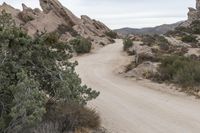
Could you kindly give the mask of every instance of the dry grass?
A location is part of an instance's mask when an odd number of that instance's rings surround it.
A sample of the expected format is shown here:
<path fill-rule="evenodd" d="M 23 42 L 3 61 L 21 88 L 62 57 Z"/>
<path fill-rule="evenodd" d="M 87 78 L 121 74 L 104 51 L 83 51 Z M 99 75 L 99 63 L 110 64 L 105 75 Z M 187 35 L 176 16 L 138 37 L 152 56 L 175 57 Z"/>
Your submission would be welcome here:
<path fill-rule="evenodd" d="M 59 126 L 61 131 L 75 131 L 77 132 L 81 130 L 91 129 L 94 130 L 99 128 L 101 124 L 100 116 L 98 114 L 95 110 L 85 107 L 75 104 L 62 104 L 58 105 L 54 105 L 47 109 L 49 110 L 46 116 L 47 119 L 51 121 L 59 121 Z M 86 132 L 80 132 L 83 133 L 88 133 Z"/>

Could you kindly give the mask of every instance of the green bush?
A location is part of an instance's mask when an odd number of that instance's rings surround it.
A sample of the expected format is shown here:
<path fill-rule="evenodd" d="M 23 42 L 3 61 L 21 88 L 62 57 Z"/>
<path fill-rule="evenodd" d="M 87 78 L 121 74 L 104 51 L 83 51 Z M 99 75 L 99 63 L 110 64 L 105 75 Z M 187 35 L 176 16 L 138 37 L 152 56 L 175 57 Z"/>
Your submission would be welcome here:
<path fill-rule="evenodd" d="M 123 41 L 123 50 L 126 51 L 133 46 L 133 41 L 129 38 L 125 38 Z"/>
<path fill-rule="evenodd" d="M 180 27 L 176 27 L 175 30 L 176 32 L 180 32 L 181 34 L 181 32 L 190 33 L 192 32 L 190 28 L 182 26 L 178 26 Z"/>
<path fill-rule="evenodd" d="M 109 32 L 104 33 L 111 38 L 116 39 L 118 35 L 117 34 L 117 33 L 113 31 L 109 31 Z"/>
<path fill-rule="evenodd" d="M 156 38 L 157 36 L 148 35 L 144 35 L 142 38 L 143 45 L 142 43 L 142 45 L 152 46 L 156 44 Z"/>
<path fill-rule="evenodd" d="M 64 103 L 68 103 L 72 102 L 84 106 L 89 101 L 97 97 L 99 93 L 82 84 L 81 80 L 75 70 L 76 62 L 73 63 L 69 61 L 72 57 L 71 48 L 67 43 L 62 42 L 58 42 L 56 34 L 51 33 L 38 36 L 34 40 L 20 29 L 15 26 L 14 22 L 9 14 L 3 12 L 0 16 L 0 86 L 0 132 L 10 132 L 14 131 L 17 133 L 21 133 L 21 130 L 25 128 L 34 126 L 40 123 L 44 115 L 47 111 L 45 107 L 47 102 L 51 98 Z"/>
<path fill-rule="evenodd" d="M 170 46 L 169 48 L 170 45 L 167 39 L 166 38 L 162 36 L 158 36 L 156 39 L 156 42 L 160 48 L 160 49 L 165 51 L 169 50 Z"/>
<path fill-rule="evenodd" d="M 196 37 L 192 35 L 186 35 L 182 37 L 182 41 L 186 43 L 194 43 L 198 42 L 196 39 Z"/>
<path fill-rule="evenodd" d="M 200 21 L 198 20 L 194 21 L 193 21 L 190 26 L 191 32 L 194 34 L 200 34 Z"/>
<path fill-rule="evenodd" d="M 192 87 L 199 86 L 200 84 L 200 62 L 192 60 L 192 59 L 188 57 L 178 56 L 170 56 L 162 59 L 161 64 L 159 68 L 159 71 L 161 75 L 161 79 L 164 81 L 170 81 L 178 84 L 184 87 Z"/>
<path fill-rule="evenodd" d="M 92 44 L 89 40 L 82 37 L 79 37 L 71 41 L 70 42 L 70 43 L 75 51 L 76 53 L 80 54 L 89 53 L 91 50 Z"/>

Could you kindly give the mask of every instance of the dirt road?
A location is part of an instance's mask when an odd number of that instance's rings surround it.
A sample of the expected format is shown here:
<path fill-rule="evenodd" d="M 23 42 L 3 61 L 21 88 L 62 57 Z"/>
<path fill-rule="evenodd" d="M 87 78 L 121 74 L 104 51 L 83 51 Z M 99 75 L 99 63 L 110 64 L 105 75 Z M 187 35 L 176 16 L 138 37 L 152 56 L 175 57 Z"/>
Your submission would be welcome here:
<path fill-rule="evenodd" d="M 146 87 L 134 81 L 129 80 L 121 77 L 114 73 L 115 69 L 125 63 L 127 58 L 122 52 L 122 41 L 117 39 L 117 43 L 109 45 L 91 54 L 82 56 L 77 58 L 79 65 L 77 71 L 85 84 L 92 88 L 100 91 L 101 93 L 100 97 L 92 102 L 91 106 L 98 110 L 102 118 L 103 123 L 104 127 L 105 127 L 114 133 L 200 133 L 200 100 L 197 100 L 188 96 L 180 95 L 175 95 L 168 93 L 164 93 L 160 91 Z"/>

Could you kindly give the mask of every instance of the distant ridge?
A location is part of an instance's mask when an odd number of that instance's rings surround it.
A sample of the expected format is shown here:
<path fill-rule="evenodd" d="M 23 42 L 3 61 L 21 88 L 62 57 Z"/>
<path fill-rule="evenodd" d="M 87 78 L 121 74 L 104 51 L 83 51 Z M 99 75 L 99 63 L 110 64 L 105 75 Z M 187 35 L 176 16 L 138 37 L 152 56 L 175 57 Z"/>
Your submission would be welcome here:
<path fill-rule="evenodd" d="M 171 30 L 173 30 L 181 24 L 184 22 L 182 21 L 179 22 L 171 24 L 165 24 L 158 26 L 154 27 L 140 28 L 142 29 L 136 28 L 124 28 L 113 30 L 119 34 L 126 36 L 126 35 L 133 34 L 140 34 L 138 35 L 147 34 L 151 34 L 149 35 L 156 34 L 163 34 Z"/>

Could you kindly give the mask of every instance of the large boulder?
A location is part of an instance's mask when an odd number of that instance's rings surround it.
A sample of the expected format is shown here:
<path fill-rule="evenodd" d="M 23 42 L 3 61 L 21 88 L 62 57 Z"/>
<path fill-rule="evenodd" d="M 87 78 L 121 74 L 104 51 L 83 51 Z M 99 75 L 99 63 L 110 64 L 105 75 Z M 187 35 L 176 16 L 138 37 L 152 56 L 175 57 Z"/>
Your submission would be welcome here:
<path fill-rule="evenodd" d="M 143 78 L 147 79 L 151 77 L 152 75 L 157 73 L 158 63 L 154 63 L 150 61 L 146 61 L 142 63 L 135 68 L 131 70 L 124 74 L 125 77 L 133 77 L 139 79 Z"/>
<path fill-rule="evenodd" d="M 150 61 L 154 62 L 152 61 L 157 61 L 157 57 L 156 56 L 154 52 L 153 54 L 152 48 L 148 46 L 144 45 L 145 46 L 138 45 L 140 44 L 136 44 L 133 46 L 133 50 L 135 54 L 135 61 L 136 65 L 140 64 L 145 61 Z"/>

